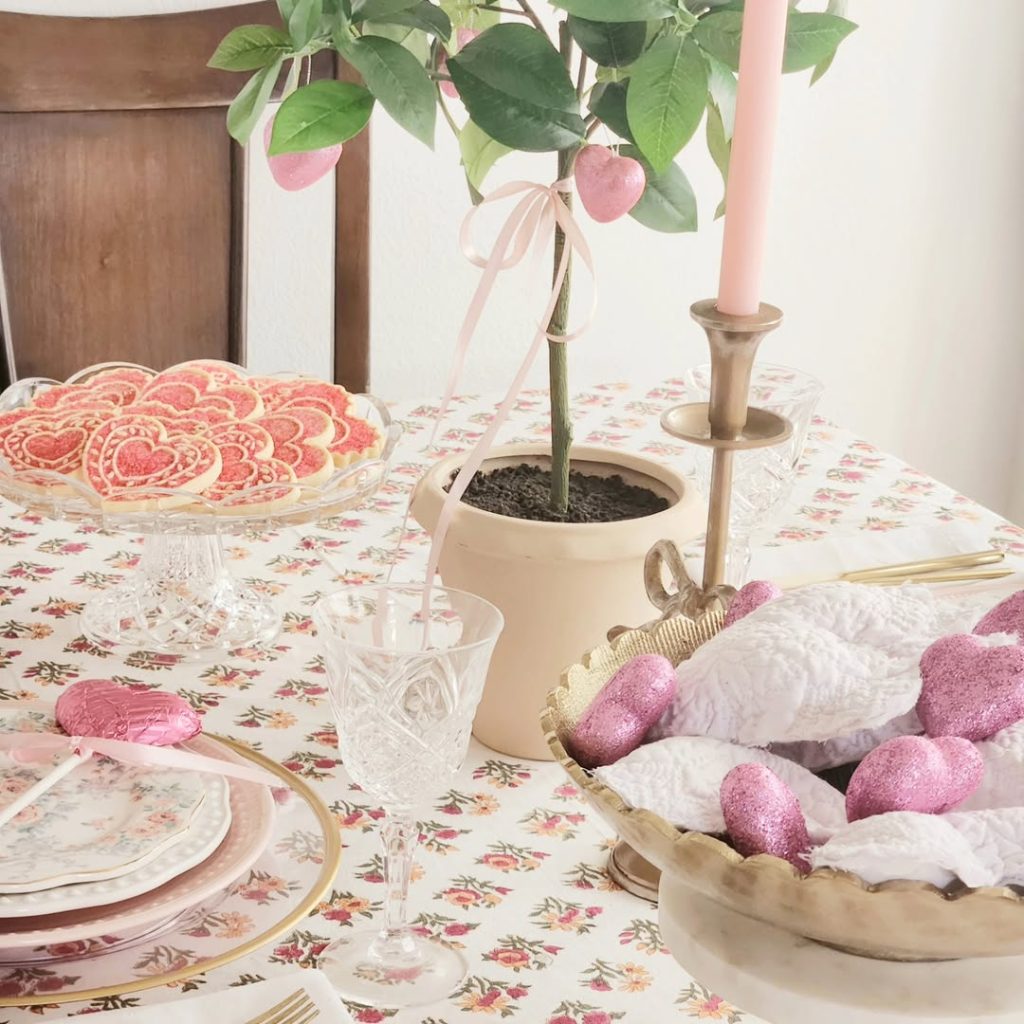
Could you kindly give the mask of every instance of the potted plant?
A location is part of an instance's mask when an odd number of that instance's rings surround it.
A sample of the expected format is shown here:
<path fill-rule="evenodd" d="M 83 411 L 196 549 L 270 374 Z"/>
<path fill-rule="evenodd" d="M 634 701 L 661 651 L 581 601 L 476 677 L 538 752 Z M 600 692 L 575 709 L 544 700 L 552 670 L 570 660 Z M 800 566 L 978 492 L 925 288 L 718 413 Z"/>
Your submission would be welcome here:
<path fill-rule="evenodd" d="M 376 103 L 422 142 L 432 145 L 438 110 L 459 141 L 464 173 L 475 202 L 494 163 L 511 150 L 556 154 L 543 178 L 573 176 L 585 209 L 600 223 L 626 215 L 656 232 L 685 232 L 697 229 L 696 201 L 688 180 L 674 160 L 704 121 L 708 149 L 724 178 L 728 170 L 743 3 L 714 0 L 559 0 L 542 5 L 522 0 L 277 0 L 283 26 L 243 26 L 228 34 L 210 62 L 217 68 L 254 72 L 228 111 L 228 131 L 245 143 L 287 64 L 286 95 L 265 138 L 272 169 L 286 187 L 302 186 L 329 170 L 341 155 L 341 145 L 364 129 Z M 649 460 L 611 451 L 573 448 L 566 344 L 549 342 L 551 444 L 495 449 L 452 521 L 440 568 L 446 584 L 478 592 L 499 604 L 507 618 L 475 729 L 482 741 L 517 756 L 549 757 L 536 717 L 553 679 L 609 626 L 649 618 L 640 566 L 648 547 L 665 536 L 681 541 L 701 532 L 703 511 L 678 474 Z M 842 16 L 843 0 L 830 0 L 827 11 L 790 13 L 784 71 L 813 69 L 812 82 L 828 69 L 838 45 L 856 26 Z M 459 457 L 438 463 L 418 485 L 413 514 L 429 530 L 436 523 L 447 485 L 463 460 Z M 331 47 L 360 74 L 363 85 L 327 80 L 301 85 L 303 64 Z M 547 330 L 555 337 L 566 334 L 572 270 L 566 273 Z M 588 141 L 601 126 L 620 141 L 608 148 Z M 567 240 L 557 224 L 552 241 L 556 268 Z M 465 110 L 464 118 L 452 109 L 456 98 Z"/>

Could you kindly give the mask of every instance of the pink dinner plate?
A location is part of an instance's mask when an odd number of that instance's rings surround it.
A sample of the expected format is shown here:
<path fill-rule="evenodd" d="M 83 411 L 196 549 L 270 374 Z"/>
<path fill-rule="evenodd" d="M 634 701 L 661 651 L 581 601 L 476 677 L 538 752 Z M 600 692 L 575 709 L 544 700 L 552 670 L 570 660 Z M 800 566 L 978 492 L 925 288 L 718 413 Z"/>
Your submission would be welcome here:
<path fill-rule="evenodd" d="M 23 950 L 43 946 L 54 946 L 90 938 L 116 936 L 118 941 L 151 932 L 159 923 L 168 921 L 226 888 L 255 863 L 268 843 L 273 831 L 275 804 L 271 792 L 264 786 L 228 778 L 230 793 L 231 825 L 223 841 L 206 860 L 147 893 L 109 905 L 34 917 L 0 918 L 0 962 L 15 961 Z M 222 759 L 244 762 L 242 758 L 211 737 L 199 736 L 182 746 L 197 753 Z"/>

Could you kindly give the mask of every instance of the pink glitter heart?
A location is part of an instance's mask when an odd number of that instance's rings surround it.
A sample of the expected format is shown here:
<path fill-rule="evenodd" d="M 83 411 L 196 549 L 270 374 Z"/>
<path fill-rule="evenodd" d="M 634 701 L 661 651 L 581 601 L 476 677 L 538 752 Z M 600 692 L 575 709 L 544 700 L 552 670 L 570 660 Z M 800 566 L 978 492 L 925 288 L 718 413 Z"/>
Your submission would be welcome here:
<path fill-rule="evenodd" d="M 762 605 L 776 599 L 781 596 L 783 592 L 776 584 L 766 580 L 753 580 L 744 585 L 735 595 L 728 608 L 724 621 L 725 628 L 744 617 Z"/>
<path fill-rule="evenodd" d="M 978 623 L 973 630 L 974 635 L 989 635 L 995 633 L 1006 633 L 1015 634 L 1019 641 L 1024 641 L 1024 589 L 1005 599 L 989 611 Z"/>
<path fill-rule="evenodd" d="M 933 814 L 943 813 L 966 799 L 979 785 L 984 773 L 984 763 L 980 754 L 970 741 L 957 736 L 947 736 L 936 739 L 918 736 L 902 736 L 887 741 L 868 754 L 856 769 L 847 788 L 846 805 L 848 821 L 853 821 L 891 811 L 910 811 Z"/>
<path fill-rule="evenodd" d="M 723 779 L 720 790 L 720 800 L 727 831 L 737 851 L 745 857 L 765 853 L 785 859 L 804 874 L 810 870 L 806 855 L 812 844 L 807 831 L 806 822 L 798 799 L 788 785 L 767 766 L 751 763 L 735 766 Z"/>
<path fill-rule="evenodd" d="M 649 654 L 633 657 L 607 682 L 581 717 L 569 738 L 569 748 L 575 760 L 584 767 L 591 768 L 613 763 L 639 746 L 649 729 L 660 717 L 675 696 L 677 681 L 674 667 L 668 659 L 659 655 Z"/>
<path fill-rule="evenodd" d="M 56 702 L 56 720 L 68 735 L 111 739 L 162 746 L 175 744 L 198 734 L 202 728 L 201 718 L 182 698 L 167 692 L 147 690 L 136 691 L 105 679 L 88 679 L 74 683 L 63 692 Z"/>
<path fill-rule="evenodd" d="M 642 196 L 646 187 L 646 176 L 643 166 L 633 158 L 618 156 L 604 146 L 588 145 L 580 152 L 575 161 L 575 178 L 578 193 L 585 209 L 594 220 L 603 223 L 614 221 L 625 215 L 635 206 Z"/>
<path fill-rule="evenodd" d="M 974 741 L 982 740 L 1024 718 L 1024 647 L 1015 645 L 993 646 L 976 635 L 960 634 L 937 640 L 925 651 L 920 663 L 922 687 L 916 710 L 928 736 L 959 736 Z"/>
<path fill-rule="evenodd" d="M 333 146 L 307 152 L 287 153 L 267 157 L 268 166 L 275 181 L 282 189 L 289 191 L 298 191 L 307 188 L 330 172 L 336 166 L 341 156 L 343 147 L 340 143 Z M 273 119 L 266 123 L 264 131 L 264 139 L 265 149 L 269 150 L 273 127 Z"/>
<path fill-rule="evenodd" d="M 481 34 L 481 30 L 463 27 L 458 29 L 456 34 L 457 44 L 457 52 L 464 48 L 467 44 Z M 440 87 L 443 94 L 450 98 L 459 99 L 460 95 L 456 86 L 450 81 L 441 81 Z M 439 74 L 448 76 L 448 53 L 442 53 L 437 68 Z"/>

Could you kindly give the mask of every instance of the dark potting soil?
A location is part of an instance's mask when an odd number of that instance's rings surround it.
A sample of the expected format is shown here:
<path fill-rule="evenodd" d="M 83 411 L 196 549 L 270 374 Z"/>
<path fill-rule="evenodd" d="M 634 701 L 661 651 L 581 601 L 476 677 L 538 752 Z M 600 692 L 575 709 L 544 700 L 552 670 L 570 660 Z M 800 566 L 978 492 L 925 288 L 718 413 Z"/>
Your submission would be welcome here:
<path fill-rule="evenodd" d="M 522 520 L 576 523 L 602 523 L 641 518 L 663 511 L 669 507 L 668 501 L 647 488 L 629 484 L 619 475 L 602 477 L 571 470 L 569 481 L 569 507 L 566 515 L 556 515 L 549 507 L 551 471 L 537 466 L 521 464 L 504 467 L 474 476 L 462 500 L 481 510 Z"/>

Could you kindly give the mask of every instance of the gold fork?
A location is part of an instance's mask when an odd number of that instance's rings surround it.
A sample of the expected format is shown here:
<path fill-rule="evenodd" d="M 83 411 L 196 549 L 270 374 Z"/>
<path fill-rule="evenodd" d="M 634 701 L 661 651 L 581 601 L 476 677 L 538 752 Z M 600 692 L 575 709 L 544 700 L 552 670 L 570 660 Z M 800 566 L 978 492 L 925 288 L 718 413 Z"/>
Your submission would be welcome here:
<path fill-rule="evenodd" d="M 309 1024 L 319 1016 L 319 1009 L 315 1006 L 310 997 L 303 989 L 294 992 L 284 1000 L 257 1016 L 243 1023 L 246 1024 Z"/>

